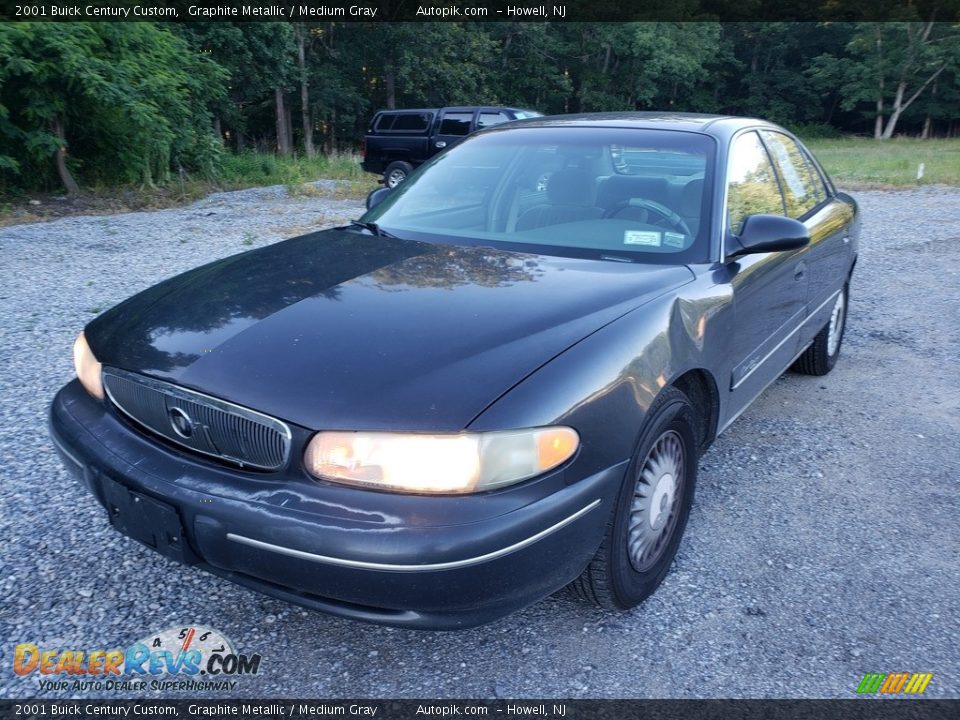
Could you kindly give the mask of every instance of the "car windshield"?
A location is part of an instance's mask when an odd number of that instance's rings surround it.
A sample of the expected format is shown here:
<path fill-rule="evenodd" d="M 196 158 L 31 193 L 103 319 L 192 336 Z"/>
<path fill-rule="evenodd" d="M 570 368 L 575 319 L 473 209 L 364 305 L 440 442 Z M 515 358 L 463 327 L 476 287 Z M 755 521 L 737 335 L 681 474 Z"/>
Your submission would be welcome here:
<path fill-rule="evenodd" d="M 363 217 L 393 235 L 436 243 L 482 245 L 542 254 L 622 261 L 673 263 L 702 262 L 708 258 L 709 202 L 715 141 L 707 135 L 671 130 L 569 127 L 513 127 L 476 135 L 425 164 Z"/>

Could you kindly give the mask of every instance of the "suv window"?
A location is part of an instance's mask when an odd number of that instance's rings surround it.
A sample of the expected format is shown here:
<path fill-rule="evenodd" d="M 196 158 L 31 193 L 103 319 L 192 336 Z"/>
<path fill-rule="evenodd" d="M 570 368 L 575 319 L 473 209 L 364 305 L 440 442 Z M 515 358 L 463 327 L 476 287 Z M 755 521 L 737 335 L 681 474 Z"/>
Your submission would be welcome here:
<path fill-rule="evenodd" d="M 479 113 L 477 124 L 478 129 L 495 125 L 505 122 L 509 120 L 508 116 L 503 112 L 498 112 L 488 111 Z"/>
<path fill-rule="evenodd" d="M 374 128 L 375 131 L 380 132 L 390 130 L 394 122 L 396 115 L 388 113 L 382 113 L 376 120 Z"/>
<path fill-rule="evenodd" d="M 449 112 L 444 114 L 439 130 L 439 134 L 448 135 L 466 135 L 470 133 L 473 113 L 469 112 Z"/>
<path fill-rule="evenodd" d="M 374 128 L 376 132 L 422 132 L 427 130 L 430 124 L 431 114 L 425 113 L 406 112 L 406 113 L 382 113 L 377 120 Z"/>
<path fill-rule="evenodd" d="M 426 113 L 405 113 L 397 116 L 396 120 L 392 128 L 393 131 L 414 131 L 421 132 L 426 130 L 429 125 L 430 116 Z"/>
<path fill-rule="evenodd" d="M 815 168 L 811 166 L 801 149 L 791 138 L 781 133 L 770 131 L 762 131 L 763 137 L 769 148 L 783 184 L 783 189 L 788 215 L 793 218 L 799 218 L 811 210 L 826 198 L 826 190 Z"/>
<path fill-rule="evenodd" d="M 782 195 L 769 157 L 756 132 L 751 130 L 737 137 L 730 150 L 727 181 L 727 204 L 729 227 L 732 232 L 739 233 L 744 219 L 752 214 L 785 214 Z"/>

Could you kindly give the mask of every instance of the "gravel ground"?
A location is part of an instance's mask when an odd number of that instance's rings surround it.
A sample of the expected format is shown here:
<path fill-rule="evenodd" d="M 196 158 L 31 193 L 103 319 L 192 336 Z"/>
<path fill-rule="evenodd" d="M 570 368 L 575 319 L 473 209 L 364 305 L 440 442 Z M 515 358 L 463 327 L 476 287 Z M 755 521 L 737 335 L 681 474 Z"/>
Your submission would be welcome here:
<path fill-rule="evenodd" d="M 356 204 L 311 198 L 288 198 L 280 187 L 216 195 L 187 208 L 103 217 L 76 217 L 0 230 L 2 267 L 0 452 L 5 470 L 0 498 L 0 697 L 36 696 L 36 678 L 18 679 L 11 671 L 13 645 L 27 641 L 64 648 L 122 647 L 154 630 L 190 622 L 219 628 L 242 652 L 263 654 L 261 674 L 240 680 L 235 695 L 303 697 L 850 697 L 864 672 L 934 672 L 927 696 L 960 698 L 960 505 L 957 490 L 960 460 L 960 189 L 857 193 L 865 219 L 861 257 L 852 288 L 850 324 L 839 366 L 825 379 L 786 374 L 720 438 L 704 458 L 697 499 L 675 569 L 652 599 L 630 613 L 614 615 L 554 597 L 497 623 L 461 633 L 426 633 L 367 626 L 301 610 L 166 560 L 110 530 L 100 507 L 62 470 L 45 432 L 45 409 L 54 392 L 72 376 L 70 346 L 78 330 L 97 313 L 141 289 L 200 263 L 358 215 Z"/>

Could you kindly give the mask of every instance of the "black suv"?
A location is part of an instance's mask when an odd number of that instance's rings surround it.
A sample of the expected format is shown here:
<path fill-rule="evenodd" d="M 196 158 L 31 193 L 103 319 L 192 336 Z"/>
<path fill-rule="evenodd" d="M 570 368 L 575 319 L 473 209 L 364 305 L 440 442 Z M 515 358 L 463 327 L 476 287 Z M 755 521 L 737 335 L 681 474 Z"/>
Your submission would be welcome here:
<path fill-rule="evenodd" d="M 511 120 L 542 116 L 539 112 L 515 108 L 478 106 L 474 107 L 449 107 L 437 109 L 408 109 L 380 111 L 374 116 L 365 135 L 362 168 L 366 171 L 383 175 L 383 183 L 391 188 L 402 182 L 413 169 L 443 149 L 451 146 L 473 131 Z"/>

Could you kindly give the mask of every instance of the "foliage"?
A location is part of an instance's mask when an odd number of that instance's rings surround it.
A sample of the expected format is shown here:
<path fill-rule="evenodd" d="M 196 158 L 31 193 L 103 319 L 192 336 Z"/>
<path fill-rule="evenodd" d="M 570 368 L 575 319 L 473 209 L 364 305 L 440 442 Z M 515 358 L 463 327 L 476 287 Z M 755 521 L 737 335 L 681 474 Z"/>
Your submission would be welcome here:
<path fill-rule="evenodd" d="M 377 23 L 327 22 L 301 23 L 305 60 L 301 74 L 294 28 L 285 22 L 97 23 L 10 23 L 0 26 L 0 192 L 53 189 L 75 176 L 82 188 L 137 184 L 147 187 L 172 179 L 182 187 L 209 180 L 229 186 L 269 183 L 295 185 L 337 168 L 294 158 L 273 159 L 281 132 L 302 149 L 306 127 L 325 156 L 357 149 L 372 113 L 383 107 L 505 104 L 552 113 L 629 110 L 665 110 L 753 115 L 779 122 L 810 137 L 832 137 L 841 133 L 956 135 L 960 130 L 960 26 L 935 22 L 927 3 L 919 3 L 886 23 L 532 23 Z"/>
<path fill-rule="evenodd" d="M 224 158 L 218 179 L 222 184 L 232 187 L 280 185 L 292 186 L 314 181 L 320 178 L 342 180 L 358 181 L 373 177 L 364 173 L 360 168 L 360 158 L 354 154 L 338 153 L 310 158 L 304 156 L 282 157 L 271 154 L 246 151 L 242 153 L 228 155 Z"/>
<path fill-rule="evenodd" d="M 842 99 L 841 104 L 845 110 L 858 109 L 874 121 L 874 137 L 888 138 L 892 136 L 902 115 L 920 99 L 927 115 L 938 120 L 956 117 L 957 81 L 960 64 L 960 27 L 928 20 L 923 22 L 858 23 L 849 41 L 839 54 L 827 52 L 815 58 L 811 64 L 809 73 L 815 85 L 821 88 L 836 87 Z M 939 98 L 934 98 L 941 83 L 944 89 Z"/>
<path fill-rule="evenodd" d="M 146 184 L 170 179 L 172 168 L 212 175 L 219 161 L 220 144 L 212 134 L 208 103 L 222 95 L 226 75 L 220 67 L 190 50 L 188 45 L 168 31 L 149 23 L 24 23 L 0 25 L 0 136 L 3 140 L 0 165 L 3 186 L 53 186 L 54 171 L 53 156 L 62 145 L 68 153 L 67 166 L 88 181 L 139 182 Z"/>

